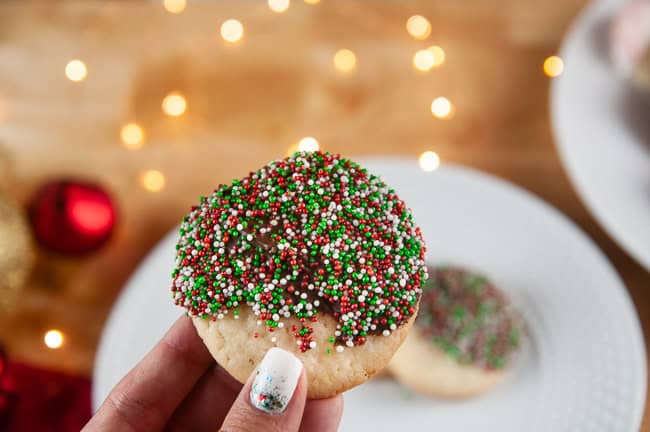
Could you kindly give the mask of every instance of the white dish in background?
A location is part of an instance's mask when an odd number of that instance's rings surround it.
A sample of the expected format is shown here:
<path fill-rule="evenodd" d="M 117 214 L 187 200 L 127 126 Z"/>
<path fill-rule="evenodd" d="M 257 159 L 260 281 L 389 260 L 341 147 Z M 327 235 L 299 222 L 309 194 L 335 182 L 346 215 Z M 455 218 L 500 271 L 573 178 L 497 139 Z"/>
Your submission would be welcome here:
<path fill-rule="evenodd" d="M 577 19 L 565 40 L 560 53 L 565 65 L 564 73 L 554 80 L 551 93 L 552 120 L 559 152 L 576 190 L 593 215 L 605 229 L 629 254 L 650 272 L 650 101 L 643 100 L 643 96 L 633 92 L 630 85 L 622 76 L 618 76 L 609 56 L 609 24 L 625 0 L 602 0 L 592 3 Z"/>
<path fill-rule="evenodd" d="M 590 431 L 629 432 L 638 430 L 644 405 L 646 386 L 646 362 L 644 344 L 635 310 L 619 277 L 600 251 L 578 228 L 559 212 L 525 191 L 493 177 L 460 167 L 444 166 L 432 173 L 421 172 L 414 161 L 374 158 L 361 163 L 371 171 L 381 175 L 411 207 L 428 245 L 428 262 L 456 263 L 486 272 L 496 284 L 508 292 L 527 320 L 530 335 L 528 347 L 507 380 L 491 393 L 469 401 L 440 401 L 413 395 L 390 380 L 371 381 L 346 393 L 342 431 L 465 431 L 472 430 L 501 431 Z M 127 284 L 108 321 L 98 351 L 94 378 L 93 403 L 96 408 L 114 385 L 154 344 L 181 312 L 170 300 L 169 287 L 177 233 L 172 231 L 150 254 Z"/>

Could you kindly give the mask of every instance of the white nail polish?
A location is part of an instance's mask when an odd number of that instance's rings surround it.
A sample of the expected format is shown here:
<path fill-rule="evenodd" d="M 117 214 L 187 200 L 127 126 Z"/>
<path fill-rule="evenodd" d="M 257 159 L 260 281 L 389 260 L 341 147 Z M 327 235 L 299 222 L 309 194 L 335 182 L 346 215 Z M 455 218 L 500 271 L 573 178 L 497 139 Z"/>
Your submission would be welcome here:
<path fill-rule="evenodd" d="M 266 354 L 259 366 L 252 384 L 250 395 L 251 404 L 258 409 L 270 414 L 281 414 L 285 410 L 293 395 L 301 373 L 303 365 L 295 356 L 290 353 L 279 348 L 271 348 Z"/>

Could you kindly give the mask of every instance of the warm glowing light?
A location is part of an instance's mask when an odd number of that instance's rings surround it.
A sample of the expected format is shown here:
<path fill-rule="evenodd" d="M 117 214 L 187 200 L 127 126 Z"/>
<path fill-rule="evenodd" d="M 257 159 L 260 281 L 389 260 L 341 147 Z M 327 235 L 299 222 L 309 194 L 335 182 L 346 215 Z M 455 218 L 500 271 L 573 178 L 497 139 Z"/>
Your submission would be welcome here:
<path fill-rule="evenodd" d="M 437 153 L 430 151 L 426 151 L 421 154 L 418 160 L 419 165 L 422 170 L 428 172 L 436 170 L 440 164 L 440 159 Z"/>
<path fill-rule="evenodd" d="M 427 38 L 431 32 L 431 25 L 428 19 L 420 15 L 414 15 L 408 19 L 406 24 L 406 28 L 409 34 L 414 38 L 418 40 L 422 40 Z"/>
<path fill-rule="evenodd" d="M 424 71 L 428 71 L 434 68 L 442 65 L 445 61 L 445 53 L 443 49 L 438 46 L 431 46 L 426 49 L 419 50 L 414 54 L 413 59 L 413 65 L 417 70 Z"/>
<path fill-rule="evenodd" d="M 319 0 L 304 0 L 305 3 L 312 5 L 318 4 L 321 1 Z"/>
<path fill-rule="evenodd" d="M 413 57 L 413 65 L 417 70 L 424 71 L 428 71 L 434 67 L 434 55 L 430 50 L 424 49 L 426 50 L 420 50 L 415 53 Z"/>
<path fill-rule="evenodd" d="M 77 59 L 69 61 L 66 65 L 65 70 L 65 74 L 68 79 L 72 81 L 77 82 L 84 80 L 87 76 L 88 72 L 85 63 L 80 60 Z"/>
<path fill-rule="evenodd" d="M 304 137 L 299 141 L 298 145 L 298 149 L 299 151 L 310 152 L 314 152 L 319 150 L 319 143 L 315 138 L 311 137 Z"/>
<path fill-rule="evenodd" d="M 142 174 L 141 179 L 141 183 L 144 189 L 150 192 L 157 192 L 162 190 L 165 186 L 166 181 L 165 177 L 163 173 L 157 170 L 147 170 Z"/>
<path fill-rule="evenodd" d="M 56 349 L 60 348 L 63 344 L 64 340 L 64 336 L 62 332 L 55 329 L 53 329 L 46 332 L 44 336 L 44 342 L 47 347 L 51 349 Z"/>
<path fill-rule="evenodd" d="M 136 123 L 128 123 L 121 128 L 120 135 L 123 144 L 126 148 L 133 149 L 137 149 L 141 148 L 144 142 L 144 132 L 142 128 Z"/>
<path fill-rule="evenodd" d="M 286 156 L 291 156 L 296 152 L 298 151 L 298 144 L 293 144 L 295 145 L 290 146 L 287 150 Z"/>
<path fill-rule="evenodd" d="M 165 114 L 172 116 L 179 116 L 185 113 L 187 106 L 186 100 L 182 94 L 178 92 L 172 92 L 166 96 L 163 100 L 162 104 L 162 108 Z"/>
<path fill-rule="evenodd" d="M 562 74 L 564 67 L 564 62 L 560 57 L 556 56 L 551 56 L 546 58 L 543 65 L 543 69 L 545 74 L 550 77 L 556 77 Z"/>
<path fill-rule="evenodd" d="M 351 50 L 347 49 L 341 49 L 335 53 L 333 60 L 334 65 L 337 70 L 344 72 L 349 72 L 355 69 L 356 65 L 356 56 Z"/>
<path fill-rule="evenodd" d="M 221 25 L 220 33 L 223 39 L 228 42 L 233 43 L 237 42 L 241 40 L 244 34 L 244 30 L 243 26 L 241 22 L 235 19 L 230 19 L 226 21 Z"/>
<path fill-rule="evenodd" d="M 435 45 L 427 48 L 427 50 L 431 52 L 433 54 L 434 64 L 433 62 L 433 67 L 437 67 L 442 65 L 445 61 L 446 57 L 445 51 L 440 47 Z"/>
<path fill-rule="evenodd" d="M 431 105 L 431 111 L 434 116 L 441 119 L 445 119 L 450 118 L 453 114 L 454 109 L 453 105 L 447 98 L 443 97 L 439 97 L 434 99 Z"/>
<path fill-rule="evenodd" d="M 185 0 L 163 0 L 163 5 L 165 9 L 169 12 L 174 14 L 178 14 L 182 12 L 186 7 L 187 1 Z"/>
<path fill-rule="evenodd" d="M 290 4 L 290 0 L 268 0 L 268 5 L 271 10 L 275 12 L 280 13 L 284 12 L 289 8 Z"/>

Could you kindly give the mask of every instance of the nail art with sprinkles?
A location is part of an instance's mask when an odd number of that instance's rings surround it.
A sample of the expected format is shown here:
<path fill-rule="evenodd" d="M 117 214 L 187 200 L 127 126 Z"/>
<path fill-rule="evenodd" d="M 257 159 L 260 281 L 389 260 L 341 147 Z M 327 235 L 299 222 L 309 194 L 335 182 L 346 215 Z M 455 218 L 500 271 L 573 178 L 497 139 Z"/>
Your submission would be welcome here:
<path fill-rule="evenodd" d="M 256 372 L 251 388 L 250 397 L 250 401 L 253 406 L 259 410 L 272 415 L 277 415 L 283 413 L 287 407 L 294 393 L 302 371 L 302 363 L 293 355 L 279 348 L 271 348 L 266 354 L 259 366 Z"/>

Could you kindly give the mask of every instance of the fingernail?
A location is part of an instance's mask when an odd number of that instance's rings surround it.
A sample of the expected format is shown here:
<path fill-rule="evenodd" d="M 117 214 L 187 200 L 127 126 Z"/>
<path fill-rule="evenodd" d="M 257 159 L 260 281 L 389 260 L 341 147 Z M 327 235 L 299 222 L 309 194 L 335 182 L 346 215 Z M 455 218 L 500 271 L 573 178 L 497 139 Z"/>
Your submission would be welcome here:
<path fill-rule="evenodd" d="M 250 396 L 250 400 L 253 406 L 260 410 L 269 414 L 281 414 L 285 410 L 293 395 L 301 373 L 303 365 L 295 356 L 290 353 L 279 348 L 271 348 L 265 355 L 258 368 L 251 389 Z"/>

